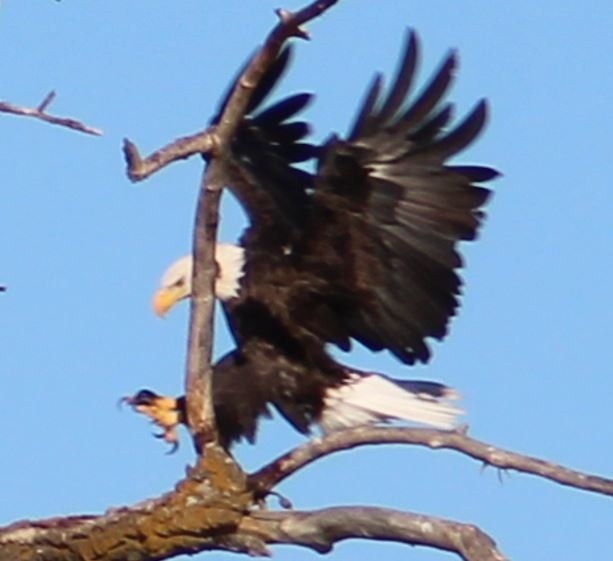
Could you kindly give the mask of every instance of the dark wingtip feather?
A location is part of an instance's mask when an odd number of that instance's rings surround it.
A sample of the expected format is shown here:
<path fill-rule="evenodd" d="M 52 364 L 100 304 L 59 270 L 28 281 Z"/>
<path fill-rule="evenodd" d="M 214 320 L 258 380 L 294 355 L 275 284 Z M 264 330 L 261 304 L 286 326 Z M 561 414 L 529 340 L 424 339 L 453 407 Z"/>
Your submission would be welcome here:
<path fill-rule="evenodd" d="M 430 141 L 437 136 L 444 127 L 448 124 L 452 117 L 454 106 L 451 104 L 447 104 L 422 125 L 415 133 L 411 134 L 411 141 L 418 143 L 425 143 Z"/>
<path fill-rule="evenodd" d="M 359 111 L 355 119 L 351 131 L 348 136 L 348 141 L 353 141 L 361 135 L 363 134 L 363 130 L 379 98 L 382 86 L 382 78 L 381 74 L 376 74 L 372 81 Z"/>
<path fill-rule="evenodd" d="M 472 182 L 479 183 L 486 182 L 497 178 L 498 177 L 502 176 L 502 173 L 495 169 L 487 166 L 469 165 L 457 165 L 448 167 L 447 169 L 465 177 Z"/>
<path fill-rule="evenodd" d="M 248 114 L 255 110 L 271 92 L 285 71 L 292 56 L 292 48 L 289 44 L 281 52 L 277 58 L 268 69 L 256 87 L 249 101 L 245 114 Z M 218 122 L 238 81 L 255 55 L 251 55 L 241 67 L 231 82 L 222 99 L 219 105 L 219 110 L 210 123 L 214 124 Z"/>
<path fill-rule="evenodd" d="M 287 144 L 281 144 L 276 147 L 276 152 L 288 162 L 295 163 L 307 161 L 313 158 L 317 155 L 317 147 L 309 143 L 289 143 Z"/>
<path fill-rule="evenodd" d="M 286 98 L 264 110 L 254 118 L 254 122 L 269 122 L 280 123 L 292 117 L 306 107 L 313 99 L 313 94 L 307 93 L 300 93 Z"/>
<path fill-rule="evenodd" d="M 394 117 L 403 104 L 407 94 L 412 84 L 419 55 L 419 43 L 416 33 L 412 31 L 407 31 L 403 53 L 398 65 L 390 90 L 380 108 L 376 107 L 381 96 L 383 83 L 381 73 L 375 76 L 362 105 L 355 119 L 354 124 L 348 137 L 349 142 L 360 136 L 366 136 L 390 119 Z"/>
<path fill-rule="evenodd" d="M 414 76 L 419 54 L 419 44 L 417 36 L 415 32 L 407 30 L 405 42 L 404 53 L 398 65 L 394 79 L 393 78 L 391 89 L 376 118 L 376 122 L 383 123 L 393 117 L 402 105 L 411 86 Z"/>
<path fill-rule="evenodd" d="M 483 99 L 478 102 L 476 106 L 458 126 L 428 148 L 429 152 L 437 154 L 441 159 L 445 159 L 460 151 L 471 144 L 478 136 L 483 129 L 485 125 L 487 117 L 487 102 Z"/>
<path fill-rule="evenodd" d="M 457 55 L 455 51 L 451 51 L 445 59 L 429 83 L 418 97 L 407 110 L 399 122 L 397 126 L 407 129 L 421 122 L 439 102 L 446 92 L 453 78 L 454 72 L 457 66 Z"/>
<path fill-rule="evenodd" d="M 280 143 L 296 143 L 308 136 L 311 131 L 311 127 L 307 122 L 301 121 L 295 121 L 288 123 L 280 124 L 276 126 L 273 136 L 274 140 Z"/>
<path fill-rule="evenodd" d="M 293 51 L 291 45 L 287 45 L 281 52 L 266 72 L 258 84 L 250 99 L 246 113 L 250 113 L 258 107 L 262 102 L 271 92 L 287 68 L 291 59 Z"/>

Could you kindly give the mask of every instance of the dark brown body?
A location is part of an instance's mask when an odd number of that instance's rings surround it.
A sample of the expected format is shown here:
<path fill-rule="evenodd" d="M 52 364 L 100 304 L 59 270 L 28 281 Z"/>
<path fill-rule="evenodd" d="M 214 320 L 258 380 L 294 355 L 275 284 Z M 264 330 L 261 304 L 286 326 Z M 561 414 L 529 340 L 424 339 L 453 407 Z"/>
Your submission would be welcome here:
<path fill-rule="evenodd" d="M 325 350 L 329 343 L 348 351 L 354 338 L 372 350 L 388 349 L 405 364 L 429 360 L 428 338 L 442 339 L 457 308 L 461 284 L 457 271 L 463 264 L 457 249 L 459 241 L 475 239 L 489 191 L 475 183 L 490 181 L 498 172 L 483 166 L 451 166 L 446 161 L 470 145 L 482 130 L 486 116 L 486 103 L 480 102 L 458 127 L 447 129 L 452 107 L 441 101 L 450 83 L 456 62 L 453 54 L 446 59 L 426 88 L 411 103 L 406 103 L 414 76 L 418 47 L 415 35 L 410 36 L 394 82 L 386 96 L 381 96 L 381 78 L 375 79 L 346 142 L 335 137 L 319 148 L 301 142 L 309 129 L 305 123 L 290 121 L 309 99 L 306 95 L 294 96 L 246 120 L 233 145 L 234 165 L 227 183 L 244 207 L 251 221 L 242 238 L 246 261 L 239 296 L 223 304 L 238 349 L 216 364 L 219 392 L 236 394 L 237 407 L 220 403 L 219 422 L 226 418 L 227 434 L 254 437 L 254 415 L 264 414 L 271 403 L 299 430 L 304 433 L 321 412 L 325 390 L 343 383 L 351 370 L 335 362 Z M 282 72 L 288 57 L 278 62 L 263 90 L 256 92 L 255 103 L 260 103 Z M 317 158 L 317 172 L 312 175 L 295 167 L 295 163 L 313 156 Z"/>

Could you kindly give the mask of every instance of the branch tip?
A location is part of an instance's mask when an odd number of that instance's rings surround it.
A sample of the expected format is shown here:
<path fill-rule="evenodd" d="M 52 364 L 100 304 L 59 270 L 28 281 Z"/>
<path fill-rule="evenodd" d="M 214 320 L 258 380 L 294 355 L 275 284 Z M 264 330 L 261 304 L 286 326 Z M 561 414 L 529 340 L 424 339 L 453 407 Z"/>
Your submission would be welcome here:
<path fill-rule="evenodd" d="M 275 10 L 275 12 L 282 24 L 287 27 L 287 32 L 288 36 L 306 40 L 310 40 L 310 34 L 303 28 L 295 22 L 296 17 L 294 12 L 280 8 Z"/>
<path fill-rule="evenodd" d="M 322 438 L 310 441 L 290 451 L 248 476 L 249 485 L 258 498 L 264 496 L 279 483 L 299 470 L 318 459 L 333 453 L 366 445 L 395 444 L 403 444 L 423 446 L 433 449 L 444 449 L 453 450 L 482 462 L 481 472 L 489 466 L 497 468 L 498 474 L 511 470 L 537 476 L 567 486 L 604 495 L 613 496 L 613 480 L 599 476 L 584 473 L 550 462 L 496 447 L 472 438 L 460 432 L 421 428 L 367 426 L 330 433 Z"/>
<path fill-rule="evenodd" d="M 43 100 L 38 107 L 37 110 L 42 113 L 45 112 L 46 109 L 56 97 L 56 92 L 53 90 L 49 92 L 49 93 Z"/>
<path fill-rule="evenodd" d="M 141 171 L 143 166 L 143 162 L 137 147 L 134 143 L 127 138 L 124 138 L 123 146 L 124 158 L 126 162 L 128 178 L 133 182 L 138 181 L 141 177 Z"/>

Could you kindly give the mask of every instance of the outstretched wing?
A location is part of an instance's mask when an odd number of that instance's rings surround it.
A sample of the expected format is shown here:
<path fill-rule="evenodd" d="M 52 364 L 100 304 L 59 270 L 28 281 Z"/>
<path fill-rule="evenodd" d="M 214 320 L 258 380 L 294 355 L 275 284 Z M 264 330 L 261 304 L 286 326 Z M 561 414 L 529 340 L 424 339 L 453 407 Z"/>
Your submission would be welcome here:
<path fill-rule="evenodd" d="M 482 100 L 458 125 L 448 128 L 453 106 L 441 101 L 451 82 L 456 63 L 454 53 L 448 56 L 429 83 L 413 101 L 407 104 L 418 58 L 418 39 L 411 32 L 394 81 L 387 95 L 382 95 L 382 78 L 377 76 L 371 86 L 347 140 L 331 138 L 320 157 L 314 200 L 321 211 L 314 214 L 327 217 L 313 226 L 321 233 L 316 239 L 343 239 L 342 271 L 348 289 L 353 291 L 353 303 L 342 312 L 348 334 L 374 350 L 388 349 L 405 363 L 426 362 L 431 355 L 425 338 L 441 339 L 446 335 L 449 321 L 457 309 L 461 283 L 457 270 L 463 265 L 457 247 L 460 240 L 473 240 L 483 217 L 482 210 L 490 191 L 477 185 L 497 177 L 497 172 L 489 167 L 449 165 L 448 161 L 471 144 L 482 130 L 486 119 L 486 103 Z"/>
<path fill-rule="evenodd" d="M 231 143 L 231 153 L 233 164 L 226 186 L 235 194 L 249 216 L 295 226 L 303 218 L 307 191 L 312 185 L 312 175 L 294 165 L 315 157 L 316 146 L 304 141 L 310 132 L 309 124 L 294 118 L 312 99 L 312 94 L 302 93 L 290 96 L 266 108 L 262 106 L 287 69 L 291 60 L 292 48 L 287 46 L 280 54 L 264 75 L 252 95 L 245 116 Z M 221 109 L 212 122 L 217 123 L 238 78 L 233 82 L 221 105 Z"/>

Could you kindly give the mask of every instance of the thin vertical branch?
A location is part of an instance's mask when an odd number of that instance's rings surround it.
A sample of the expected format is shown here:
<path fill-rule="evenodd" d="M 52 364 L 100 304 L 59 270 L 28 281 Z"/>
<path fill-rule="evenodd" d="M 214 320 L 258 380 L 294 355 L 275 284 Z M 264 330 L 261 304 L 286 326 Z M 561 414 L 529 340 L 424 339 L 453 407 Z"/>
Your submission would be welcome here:
<path fill-rule="evenodd" d="M 196 449 L 201 455 L 207 443 L 216 441 L 216 432 L 212 399 L 212 368 L 211 364 L 213 335 L 215 266 L 214 259 L 220 199 L 226 176 L 224 172 L 230 142 L 245 113 L 250 97 L 267 69 L 277 57 L 285 41 L 291 37 L 307 38 L 307 33 L 299 26 L 320 15 L 339 0 L 319 0 L 294 13 L 278 10 L 280 21 L 271 32 L 259 52 L 255 55 L 239 80 L 224 109 L 217 126 L 208 131 L 211 136 L 210 162 L 201 182 L 197 207 L 193 243 L 194 262 L 187 363 L 185 384 L 187 404 L 187 418 Z"/>
<path fill-rule="evenodd" d="M 206 442 L 216 441 L 216 430 L 212 400 L 212 343 L 214 339 L 214 285 L 216 274 L 216 266 L 214 260 L 214 250 L 216 242 L 219 213 L 219 205 L 223 186 L 222 161 L 215 158 L 203 173 L 197 205 L 193 241 L 193 254 L 194 262 L 189 336 L 185 387 L 187 399 L 187 416 L 197 452 L 201 453 Z"/>

